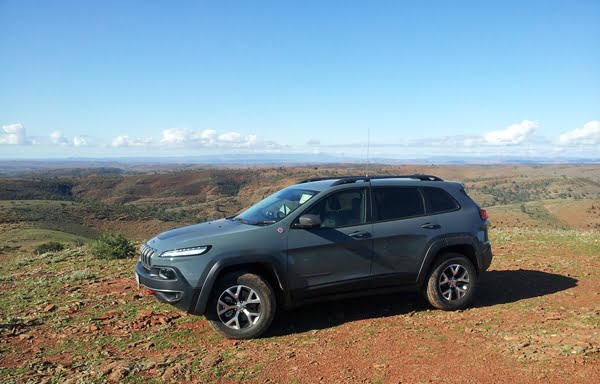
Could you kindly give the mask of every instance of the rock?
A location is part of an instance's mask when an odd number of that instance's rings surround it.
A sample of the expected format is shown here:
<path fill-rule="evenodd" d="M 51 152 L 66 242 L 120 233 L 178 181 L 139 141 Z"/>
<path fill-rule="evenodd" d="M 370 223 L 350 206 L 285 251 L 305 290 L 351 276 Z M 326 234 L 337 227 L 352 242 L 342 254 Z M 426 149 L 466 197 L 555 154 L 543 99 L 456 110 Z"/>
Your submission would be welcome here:
<path fill-rule="evenodd" d="M 43 308 L 43 312 L 47 313 L 50 312 L 54 311 L 57 308 L 56 305 L 53 304 L 49 304 Z"/>
<path fill-rule="evenodd" d="M 155 313 L 151 310 L 146 310 L 144 311 L 140 311 L 137 316 L 137 319 L 143 319 L 149 317 L 150 317 Z"/>
<path fill-rule="evenodd" d="M 161 380 L 164 382 L 171 380 L 175 375 L 175 369 L 171 367 L 170 367 L 166 369 L 161 377 Z"/>
<path fill-rule="evenodd" d="M 121 366 L 112 370 L 112 371 L 108 377 L 110 381 L 118 382 L 122 380 L 129 372 L 129 368 L 127 367 Z"/>
<path fill-rule="evenodd" d="M 119 363 L 115 361 L 111 362 L 103 365 L 99 367 L 98 372 L 98 378 L 103 377 L 107 375 L 117 368 Z"/>

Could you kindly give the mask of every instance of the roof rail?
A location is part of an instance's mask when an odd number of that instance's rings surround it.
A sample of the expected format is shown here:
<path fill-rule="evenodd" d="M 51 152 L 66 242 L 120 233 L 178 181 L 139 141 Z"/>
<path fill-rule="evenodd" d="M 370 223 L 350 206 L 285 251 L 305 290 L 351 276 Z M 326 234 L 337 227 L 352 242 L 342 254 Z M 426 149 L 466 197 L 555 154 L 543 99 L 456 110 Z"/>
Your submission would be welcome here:
<path fill-rule="evenodd" d="M 343 179 L 357 179 L 355 180 L 363 179 L 366 177 L 364 176 L 326 176 L 324 177 L 313 177 L 306 179 L 305 179 L 297 183 L 300 184 L 305 183 L 309 183 L 312 181 L 334 180 Z"/>
<path fill-rule="evenodd" d="M 359 181 L 365 181 L 365 182 L 376 179 L 391 179 L 398 178 L 411 179 L 415 179 L 423 181 L 442 181 L 444 180 L 436 176 L 423 174 L 413 174 L 409 175 L 404 175 L 382 176 L 341 176 L 321 177 L 304 179 L 298 183 L 304 183 L 316 181 L 329 180 L 337 180 L 332 186 L 340 185 L 349 183 L 353 183 Z"/>

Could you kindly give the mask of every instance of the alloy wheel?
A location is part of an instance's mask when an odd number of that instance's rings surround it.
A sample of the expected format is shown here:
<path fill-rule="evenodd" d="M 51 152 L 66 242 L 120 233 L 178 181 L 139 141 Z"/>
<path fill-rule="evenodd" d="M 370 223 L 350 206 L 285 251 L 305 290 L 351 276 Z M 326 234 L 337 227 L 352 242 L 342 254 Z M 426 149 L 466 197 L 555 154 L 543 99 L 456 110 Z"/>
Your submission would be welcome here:
<path fill-rule="evenodd" d="M 447 267 L 444 270 L 440 275 L 438 283 L 439 290 L 444 298 L 449 301 L 456 301 L 462 299 L 467 293 L 469 289 L 469 275 L 466 269 L 461 264 L 452 264 Z"/>
<path fill-rule="evenodd" d="M 247 329 L 255 325 L 261 317 L 261 300 L 256 291 L 251 288 L 244 285 L 235 285 L 224 290 L 219 297 L 217 303 L 217 314 L 221 322 L 228 327 L 236 330 Z"/>

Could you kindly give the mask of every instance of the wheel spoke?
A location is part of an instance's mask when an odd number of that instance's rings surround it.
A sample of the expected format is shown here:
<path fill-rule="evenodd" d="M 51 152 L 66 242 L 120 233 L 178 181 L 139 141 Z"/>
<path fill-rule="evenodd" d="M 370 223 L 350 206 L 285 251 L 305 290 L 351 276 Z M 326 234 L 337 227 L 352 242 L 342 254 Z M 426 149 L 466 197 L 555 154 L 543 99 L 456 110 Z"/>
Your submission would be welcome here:
<path fill-rule="evenodd" d="M 258 304 L 261 302 L 259 297 L 258 296 L 255 291 L 251 291 L 248 297 L 248 300 L 244 303 L 249 304 Z"/>
<path fill-rule="evenodd" d="M 461 287 L 460 285 L 456 285 L 456 291 L 459 299 L 460 299 L 466 295 L 468 289 L 468 285 L 465 285 Z"/>
<path fill-rule="evenodd" d="M 260 313 L 252 312 L 249 311 L 249 310 L 245 308 L 241 311 L 244 313 L 248 320 L 250 324 L 255 324 L 258 320 L 260 316 Z"/>
<path fill-rule="evenodd" d="M 227 322 L 226 321 L 225 325 L 237 330 L 241 329 L 240 328 L 239 316 L 239 312 L 236 312 L 233 318 Z"/>
<path fill-rule="evenodd" d="M 448 277 L 445 272 L 446 271 L 444 271 L 441 276 L 440 279 L 440 285 L 443 284 L 448 283 L 450 279 Z"/>
<path fill-rule="evenodd" d="M 228 311 L 233 309 L 237 309 L 235 305 L 229 305 L 220 300 L 218 302 L 219 306 L 218 307 L 219 309 L 218 314 L 219 316 Z"/>
<path fill-rule="evenodd" d="M 468 283 L 469 281 L 468 271 L 467 273 L 466 269 L 461 276 L 456 279 L 458 281 L 460 281 Z"/>
<path fill-rule="evenodd" d="M 450 267 L 452 274 L 453 277 L 457 277 L 456 276 L 460 268 L 460 266 L 456 265 Z"/>
<path fill-rule="evenodd" d="M 219 301 L 219 306 L 220 310 L 219 312 L 219 316 L 228 311 L 236 308 L 235 305 L 231 305 L 227 304 L 220 300 Z"/>
<path fill-rule="evenodd" d="M 448 300 L 451 300 L 452 294 L 452 289 L 448 289 L 447 291 L 443 292 L 442 291 L 442 296 Z"/>

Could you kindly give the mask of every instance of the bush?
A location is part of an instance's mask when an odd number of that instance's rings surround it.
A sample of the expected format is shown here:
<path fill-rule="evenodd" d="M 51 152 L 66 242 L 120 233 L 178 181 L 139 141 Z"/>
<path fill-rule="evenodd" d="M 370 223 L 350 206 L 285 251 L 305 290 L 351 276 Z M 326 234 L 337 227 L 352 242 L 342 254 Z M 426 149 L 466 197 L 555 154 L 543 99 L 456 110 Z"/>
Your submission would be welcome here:
<path fill-rule="evenodd" d="M 112 259 L 123 259 L 135 255 L 136 249 L 131 242 L 122 235 L 117 233 L 105 233 L 98 239 L 90 244 L 90 252 L 94 257 Z"/>
<path fill-rule="evenodd" d="M 50 241 L 36 246 L 34 250 L 35 250 L 36 254 L 42 254 L 50 252 L 56 252 L 61 251 L 64 249 L 64 245 L 58 242 L 54 241 Z"/>

